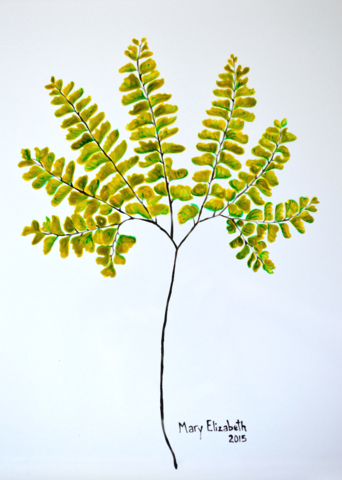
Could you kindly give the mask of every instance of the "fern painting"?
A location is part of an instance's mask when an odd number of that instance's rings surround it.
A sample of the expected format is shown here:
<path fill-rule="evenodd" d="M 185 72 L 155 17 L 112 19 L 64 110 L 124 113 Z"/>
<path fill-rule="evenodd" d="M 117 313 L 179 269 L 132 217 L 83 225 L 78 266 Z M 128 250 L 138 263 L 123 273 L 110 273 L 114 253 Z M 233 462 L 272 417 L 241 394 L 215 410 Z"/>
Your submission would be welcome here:
<path fill-rule="evenodd" d="M 168 438 L 165 413 L 173 407 L 164 396 L 164 384 L 165 348 L 169 308 L 172 297 L 179 251 L 200 223 L 219 222 L 236 259 L 241 261 L 243 267 L 247 266 L 246 274 L 274 274 L 275 265 L 271 259 L 267 246 L 280 238 L 290 239 L 293 232 L 305 233 L 305 224 L 313 223 L 318 201 L 316 197 L 302 196 L 275 204 L 271 201 L 272 193 L 290 159 L 289 144 L 297 138 L 288 130 L 287 119 L 273 120 L 261 135 L 257 145 L 247 149 L 249 124 L 254 121 L 255 91 L 249 85 L 249 68 L 241 66 L 233 53 L 219 74 L 213 93 L 213 101 L 202 122 L 204 129 L 198 133 L 197 156 L 188 159 L 184 146 L 174 142 L 173 137 L 179 132 L 176 125 L 178 106 L 171 104 L 171 94 L 164 92 L 164 81 L 146 39 L 134 40 L 124 53 L 130 60 L 118 71 L 125 76 L 119 89 L 122 94 L 122 103 L 132 118 L 126 126 L 130 142 L 135 142 L 134 155 L 128 158 L 126 135 L 107 120 L 101 109 L 82 88 L 53 77 L 46 87 L 51 98 L 51 104 L 56 107 L 55 116 L 59 118 L 76 159 L 68 161 L 46 148 L 23 148 L 19 167 L 30 167 L 22 176 L 36 190 L 45 188 L 53 207 L 58 207 L 63 201 L 71 206 L 71 214 L 64 219 L 55 214 L 42 221 L 33 220 L 30 226 L 24 228 L 22 236 L 33 235 L 32 245 L 42 242 L 45 256 L 54 248 L 59 248 L 60 256 L 65 260 L 71 251 L 79 258 L 85 253 L 93 253 L 102 275 L 112 281 L 129 260 L 130 250 L 137 242 L 134 232 L 134 222 L 145 222 L 165 235 L 174 250 L 174 260 L 163 318 L 161 322 L 160 365 L 160 415 L 162 432 L 176 469 L 178 465 L 175 451 Z M 187 168 L 190 162 L 199 168 L 190 179 Z M 175 235 L 176 228 L 181 232 L 182 239 L 176 242 Z M 120 298 L 120 288 L 116 288 L 115 296 Z M 76 166 L 83 174 L 76 174 Z"/>

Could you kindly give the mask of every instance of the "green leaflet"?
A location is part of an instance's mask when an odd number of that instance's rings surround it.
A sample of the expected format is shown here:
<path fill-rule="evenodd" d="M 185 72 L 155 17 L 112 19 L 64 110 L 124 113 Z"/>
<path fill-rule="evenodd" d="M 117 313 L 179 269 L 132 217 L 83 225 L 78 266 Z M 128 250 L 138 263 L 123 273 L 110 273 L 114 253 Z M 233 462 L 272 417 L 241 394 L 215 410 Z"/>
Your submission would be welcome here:
<path fill-rule="evenodd" d="M 141 74 L 144 75 L 153 71 L 156 67 L 156 63 L 153 59 L 149 58 L 149 59 L 141 63 L 139 69 Z"/>
<path fill-rule="evenodd" d="M 121 216 L 118 212 L 114 212 L 109 215 L 108 216 L 108 223 L 111 225 L 116 225 L 120 224 L 121 220 Z"/>
<path fill-rule="evenodd" d="M 227 219 L 227 227 L 226 227 L 229 234 L 231 234 L 235 233 L 237 229 L 236 226 L 235 222 L 231 219 Z"/>
<path fill-rule="evenodd" d="M 220 152 L 219 163 L 222 163 L 228 166 L 232 169 L 236 171 L 240 169 L 241 169 L 242 165 L 239 161 L 235 159 L 232 155 L 222 151 Z"/>
<path fill-rule="evenodd" d="M 250 220 L 257 221 L 263 220 L 263 214 L 261 210 L 257 209 L 252 209 L 247 215 L 245 220 L 248 221 L 252 221 Z"/>
<path fill-rule="evenodd" d="M 205 153 L 199 157 L 193 157 L 191 160 L 193 164 L 200 166 L 204 166 L 208 165 L 212 167 L 213 167 L 215 161 L 215 157 L 213 154 L 209 153 Z"/>
<path fill-rule="evenodd" d="M 252 223 L 247 223 L 242 227 L 241 234 L 245 236 L 249 236 L 253 234 L 255 230 L 255 225 Z"/>
<path fill-rule="evenodd" d="M 140 82 L 137 76 L 133 73 L 130 74 L 130 75 L 125 78 L 122 84 L 119 88 L 119 91 L 122 92 L 128 92 L 132 90 L 134 90 L 140 87 Z"/>
<path fill-rule="evenodd" d="M 46 190 L 49 196 L 50 195 L 54 195 L 60 185 L 62 185 L 62 182 L 56 179 L 52 178 L 51 181 L 50 179 L 46 185 Z"/>
<path fill-rule="evenodd" d="M 116 165 L 116 169 L 123 175 L 137 164 L 139 160 L 139 156 L 133 156 L 135 157 L 131 157 L 127 160 L 123 161 Z"/>
<path fill-rule="evenodd" d="M 208 210 L 215 212 L 223 209 L 224 208 L 224 204 L 223 200 L 216 198 L 208 201 L 204 204 L 204 208 L 205 208 Z"/>
<path fill-rule="evenodd" d="M 206 119 L 205 121 L 204 119 L 202 123 L 205 127 L 221 131 L 225 131 L 226 126 L 226 122 L 223 120 Z M 220 134 L 218 134 L 218 141 L 220 137 Z"/>
<path fill-rule="evenodd" d="M 129 131 L 133 131 L 145 125 L 152 125 L 153 121 L 152 116 L 150 112 L 148 112 L 141 115 L 139 116 L 130 122 L 125 128 Z"/>
<path fill-rule="evenodd" d="M 241 96 L 240 96 L 236 99 L 235 103 L 235 107 L 251 108 L 255 106 L 257 102 L 255 98 L 250 97 L 244 98 Z"/>
<path fill-rule="evenodd" d="M 115 164 L 123 157 L 127 150 L 127 143 L 124 139 L 110 154 L 110 158 L 112 159 Z"/>
<path fill-rule="evenodd" d="M 227 99 L 232 99 L 232 90 L 230 89 L 216 89 L 214 90 L 213 91 L 214 95 L 218 97 L 229 98 Z"/>
<path fill-rule="evenodd" d="M 152 127 L 144 127 L 140 128 L 132 133 L 130 137 L 130 140 L 134 141 L 143 139 L 148 138 L 155 138 L 156 130 L 154 126 Z"/>
<path fill-rule="evenodd" d="M 149 219 L 150 217 L 147 210 L 141 203 L 137 202 L 133 203 L 131 203 L 126 205 L 125 210 L 127 214 L 132 215 L 140 215 L 144 218 Z"/>
<path fill-rule="evenodd" d="M 274 205 L 270 202 L 268 202 L 265 204 L 264 211 L 264 217 L 265 221 L 272 221 L 273 219 L 273 212 L 272 205 Z"/>
<path fill-rule="evenodd" d="M 93 199 L 89 201 L 83 215 L 84 219 L 86 219 L 93 216 L 98 210 L 100 207 L 100 203 L 98 200 L 94 199 Z"/>
<path fill-rule="evenodd" d="M 299 200 L 299 204 L 300 210 L 303 210 L 306 206 L 307 208 L 307 206 L 309 202 L 309 198 L 307 197 L 300 197 Z M 317 210 L 312 210 L 315 211 Z"/>
<path fill-rule="evenodd" d="M 44 255 L 47 255 L 51 250 L 54 244 L 58 237 L 56 236 L 46 236 L 44 240 L 43 251 Z"/>
<path fill-rule="evenodd" d="M 237 89 L 235 96 L 236 100 L 239 97 L 246 96 L 250 96 L 255 94 L 255 90 L 254 89 L 250 89 L 245 86 L 242 87 Z"/>
<path fill-rule="evenodd" d="M 65 237 L 64 237 L 59 240 L 60 249 L 60 254 L 61 258 L 67 258 L 69 254 L 69 244 L 70 238 L 71 237 L 67 236 Z"/>
<path fill-rule="evenodd" d="M 223 142 L 223 150 L 227 150 L 238 155 L 244 154 L 244 149 L 235 143 L 227 140 Z"/>
<path fill-rule="evenodd" d="M 250 197 L 254 204 L 259 205 L 264 205 L 265 202 L 264 201 L 260 195 L 258 191 L 255 187 L 250 187 L 246 192 L 246 194 Z"/>
<path fill-rule="evenodd" d="M 272 243 L 273 242 L 276 240 L 276 236 L 278 231 L 279 231 L 279 226 L 275 224 L 270 224 L 269 222 L 268 227 L 268 231 L 267 238 L 268 242 Z"/>
<path fill-rule="evenodd" d="M 292 216 L 299 212 L 299 208 L 298 203 L 295 201 L 291 199 L 289 201 L 285 203 L 285 215 L 287 218 Z"/>
<path fill-rule="evenodd" d="M 198 137 L 201 139 L 206 140 L 213 140 L 217 142 L 221 141 L 220 140 L 220 137 L 221 135 L 219 131 L 212 132 L 208 130 L 203 130 L 202 132 L 198 133 Z"/>
<path fill-rule="evenodd" d="M 158 133 L 160 141 L 166 140 L 165 139 L 170 137 L 177 133 L 179 129 L 177 127 L 170 129 L 169 129 L 165 127 L 163 130 Z"/>
<path fill-rule="evenodd" d="M 152 152 L 158 151 L 159 147 L 158 142 L 149 140 L 148 142 L 139 141 L 140 147 L 138 147 L 134 148 L 134 151 L 139 154 L 151 153 Z"/>
<path fill-rule="evenodd" d="M 37 177 L 38 175 L 44 171 L 42 168 L 35 165 L 31 167 L 28 172 L 24 173 L 22 177 L 24 180 L 28 181 L 32 179 Z"/>
<path fill-rule="evenodd" d="M 199 207 L 195 204 L 187 204 L 189 205 L 184 205 L 179 211 L 177 215 L 178 220 L 179 224 L 183 224 L 197 216 L 199 212 Z"/>
<path fill-rule="evenodd" d="M 161 162 L 161 158 L 158 152 L 153 152 L 152 154 L 148 155 L 145 157 L 145 161 L 141 161 L 139 162 L 139 166 L 142 168 L 146 168 L 155 164 L 156 163 Z"/>
<path fill-rule="evenodd" d="M 243 238 L 240 236 L 237 237 L 229 243 L 229 244 L 231 248 L 235 248 L 243 246 L 244 244 Z"/>
<path fill-rule="evenodd" d="M 235 204 L 230 204 L 228 208 L 229 215 L 233 217 L 237 217 L 238 218 L 243 216 L 243 211 Z"/>
<path fill-rule="evenodd" d="M 60 187 L 55 194 L 51 202 L 52 206 L 56 206 L 59 205 L 70 192 L 72 189 L 72 187 L 67 185 L 64 185 Z"/>
<path fill-rule="evenodd" d="M 243 144 L 247 144 L 248 142 L 248 135 L 242 134 L 241 132 L 232 130 L 228 130 L 225 135 L 225 138 L 228 139 L 233 140 L 236 142 Z"/>
<path fill-rule="evenodd" d="M 66 217 L 65 221 L 64 222 L 64 226 L 63 224 L 64 230 L 68 233 L 73 233 L 75 229 L 75 228 L 72 221 L 70 217 Z"/>
<path fill-rule="evenodd" d="M 164 175 L 163 166 L 159 163 L 155 165 L 154 168 L 149 171 L 146 177 L 146 182 L 149 183 L 153 183 L 157 181 L 162 178 L 164 178 Z"/>
<path fill-rule="evenodd" d="M 245 196 L 247 195 L 242 195 L 235 203 L 244 213 L 248 213 L 249 212 L 251 208 L 251 204 L 250 200 Z"/>
<path fill-rule="evenodd" d="M 107 162 L 102 166 L 98 172 L 97 171 L 96 177 L 100 182 L 104 181 L 109 176 L 114 173 L 116 172 L 114 165 L 110 162 Z"/>
<path fill-rule="evenodd" d="M 277 204 L 275 208 L 275 220 L 278 222 L 284 220 L 284 204 L 282 203 L 278 204 Z"/>
<path fill-rule="evenodd" d="M 131 115 L 137 115 L 143 112 L 145 112 L 149 110 L 149 105 L 148 101 L 144 100 L 139 102 L 134 105 L 133 109 L 128 112 Z"/>
<path fill-rule="evenodd" d="M 163 204 L 154 204 L 150 206 L 149 207 L 149 211 L 152 217 L 158 216 L 161 215 L 167 215 L 170 211 L 168 206 Z"/>
<path fill-rule="evenodd" d="M 101 124 L 99 128 L 95 130 L 94 135 L 95 140 L 100 144 L 101 144 L 103 140 L 110 131 L 111 127 L 111 126 L 110 122 L 106 121 Z"/>
<path fill-rule="evenodd" d="M 231 175 L 230 171 L 226 168 L 220 165 L 219 165 L 215 167 L 215 171 L 214 178 L 217 179 L 226 179 L 230 177 L 231 177 Z"/>
<path fill-rule="evenodd" d="M 216 143 L 198 143 L 196 146 L 196 147 L 199 151 L 204 152 L 216 153 L 216 152 L 218 148 L 218 144 Z"/>
<path fill-rule="evenodd" d="M 128 182 L 131 187 L 134 187 L 144 182 L 145 181 L 145 177 L 144 174 L 139 174 L 133 173 L 133 174 L 127 177 Z"/>
<path fill-rule="evenodd" d="M 282 233 L 285 239 L 291 238 L 291 235 L 288 224 L 286 223 L 280 223 L 279 225 Z"/>
<path fill-rule="evenodd" d="M 156 124 L 156 126 L 158 134 L 163 129 L 175 122 L 177 118 L 176 116 L 172 117 L 164 117 L 157 119 Z"/>
<path fill-rule="evenodd" d="M 250 250 L 249 246 L 246 244 L 243 248 L 236 256 L 236 258 L 240 260 L 243 259 L 249 254 Z"/>
<path fill-rule="evenodd" d="M 168 101 L 171 97 L 173 95 L 169 94 L 160 94 L 160 93 L 150 97 L 150 102 L 152 107 L 153 107 L 158 104 L 161 103 Z"/>
<path fill-rule="evenodd" d="M 177 199 L 181 201 L 188 201 L 192 199 L 193 198 L 191 194 L 191 188 L 190 186 L 186 186 L 178 185 L 177 186 L 173 185 L 170 187 L 170 191 L 172 198 L 172 199 L 176 200 Z"/>
<path fill-rule="evenodd" d="M 137 102 L 142 100 L 146 100 L 146 98 L 142 89 L 137 89 L 127 95 L 125 95 L 123 96 L 121 101 L 124 106 L 126 106 Z"/>
<path fill-rule="evenodd" d="M 210 195 L 215 196 L 215 197 L 220 199 L 224 199 L 225 197 L 226 190 L 220 185 L 216 183 L 215 182 L 212 186 L 211 190 Z M 200 185 L 201 184 L 197 185 L 196 186 L 196 187 Z"/>
<path fill-rule="evenodd" d="M 267 181 L 263 178 L 261 176 L 255 183 L 255 185 L 261 192 L 262 193 L 267 196 L 271 196 L 272 194 L 272 192 Z"/>
<path fill-rule="evenodd" d="M 50 232 L 56 235 L 64 235 L 64 231 L 62 229 L 60 224 L 60 220 L 58 216 L 52 215 L 52 221 L 50 225 Z"/>
<path fill-rule="evenodd" d="M 308 223 L 313 223 L 314 221 L 314 219 L 307 210 L 303 211 L 302 211 L 299 216 L 301 219 Z"/>
<path fill-rule="evenodd" d="M 75 227 L 78 231 L 85 231 L 87 228 L 85 221 L 81 215 L 77 213 L 71 215 L 72 221 Z"/>
<path fill-rule="evenodd" d="M 166 184 L 165 182 L 161 182 L 154 187 L 154 191 L 159 195 L 166 196 L 168 195 Z"/>
<path fill-rule="evenodd" d="M 116 275 L 116 271 L 115 269 L 112 261 L 110 261 L 108 266 L 102 270 L 101 269 L 101 274 L 105 277 L 109 277 L 114 278 Z"/>
<path fill-rule="evenodd" d="M 22 236 L 27 236 L 27 235 L 40 232 L 40 227 L 38 221 L 34 220 L 33 220 L 30 227 L 26 227 L 23 229 Z"/>
<path fill-rule="evenodd" d="M 208 183 L 212 172 L 209 170 L 203 170 L 195 172 L 192 178 L 195 182 L 204 182 Z"/>
<path fill-rule="evenodd" d="M 246 185 L 246 182 L 242 180 L 242 181 L 237 180 L 233 179 L 235 180 L 230 180 L 229 183 L 232 188 L 238 192 L 242 191 Z"/>
<path fill-rule="evenodd" d="M 151 187 L 144 185 L 145 186 L 140 186 L 136 191 L 137 195 L 142 199 L 146 199 L 146 200 L 153 197 L 155 195 L 153 190 Z M 166 194 L 167 196 L 167 191 Z"/>
<path fill-rule="evenodd" d="M 163 144 L 162 142 L 162 150 L 164 154 L 172 154 L 184 152 L 185 148 L 184 146 L 172 143 L 168 143 L 164 142 Z"/>
<path fill-rule="evenodd" d="M 131 63 L 129 63 L 125 65 L 119 69 L 119 73 L 123 73 L 136 71 L 136 70 L 135 66 Z"/>
<path fill-rule="evenodd" d="M 198 196 L 200 197 L 206 195 L 208 188 L 207 184 L 198 183 L 198 184 L 193 187 L 191 191 L 194 196 Z"/>
<path fill-rule="evenodd" d="M 122 265 L 126 264 L 126 260 L 124 256 L 115 252 L 114 260 L 114 264 L 121 265 Z"/>
<path fill-rule="evenodd" d="M 112 130 L 108 135 L 103 146 L 103 149 L 107 154 L 113 146 L 115 144 L 119 137 L 119 131 L 117 130 Z"/>
<path fill-rule="evenodd" d="M 174 105 L 164 104 L 160 104 L 162 105 L 157 106 L 154 111 L 154 115 L 156 118 L 165 115 L 172 114 L 178 111 L 178 107 Z"/>
<path fill-rule="evenodd" d="M 241 119 L 241 120 L 249 122 L 253 122 L 255 118 L 255 115 L 252 113 L 245 110 L 241 108 L 235 108 L 233 112 L 232 117 L 235 118 Z"/>
<path fill-rule="evenodd" d="M 119 254 L 124 254 L 128 252 L 130 248 L 134 246 L 136 242 L 136 238 L 132 236 L 122 235 L 120 235 L 116 243 L 115 252 Z"/>
<path fill-rule="evenodd" d="M 53 176 L 47 172 L 44 171 L 38 175 L 36 179 L 32 182 L 32 186 L 34 189 L 38 189 L 42 188 L 51 178 Z"/>
<path fill-rule="evenodd" d="M 145 86 L 146 84 L 151 82 L 160 76 L 160 72 L 156 70 L 154 71 L 153 71 L 149 74 L 143 75 L 142 78 L 142 82 L 143 82 Z"/>
<path fill-rule="evenodd" d="M 298 232 L 302 234 L 305 233 L 305 228 L 302 219 L 297 216 L 291 219 L 290 220 L 290 221 L 294 227 L 295 227 Z"/>
<path fill-rule="evenodd" d="M 236 196 L 236 191 L 232 189 L 228 188 L 227 188 L 225 193 L 225 197 L 228 202 L 230 202 L 234 200 Z"/>
<path fill-rule="evenodd" d="M 175 170 L 168 168 L 167 171 L 167 176 L 170 182 L 176 180 L 182 179 L 186 177 L 188 174 L 188 173 L 187 169 L 183 168 L 182 168 Z"/>
<path fill-rule="evenodd" d="M 154 81 L 149 83 L 147 86 L 146 90 L 148 95 L 154 91 L 160 88 L 164 85 L 164 79 L 158 79 Z"/>
<path fill-rule="evenodd" d="M 259 145 L 253 148 L 252 147 L 252 152 L 255 156 L 264 158 L 268 161 L 271 156 L 271 152 L 263 148 Z"/>

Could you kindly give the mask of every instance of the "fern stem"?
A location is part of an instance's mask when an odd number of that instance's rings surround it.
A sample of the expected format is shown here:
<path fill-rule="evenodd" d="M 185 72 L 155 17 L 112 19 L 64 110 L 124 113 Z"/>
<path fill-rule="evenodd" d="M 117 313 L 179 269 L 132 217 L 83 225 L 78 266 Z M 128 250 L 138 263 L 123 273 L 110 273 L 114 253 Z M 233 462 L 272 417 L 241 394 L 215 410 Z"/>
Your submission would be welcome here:
<path fill-rule="evenodd" d="M 172 455 L 175 469 L 179 468 L 178 467 L 176 457 L 166 433 L 165 429 L 164 420 L 164 410 L 163 387 L 164 359 L 164 351 L 165 333 L 167 322 L 168 315 L 168 311 L 170 300 L 172 293 L 175 275 L 176 266 L 178 251 L 179 247 L 176 248 L 172 273 L 170 286 L 166 304 L 161 340 L 161 357 L 160 380 L 160 405 L 161 423 L 164 436 L 166 443 L 170 450 Z"/>

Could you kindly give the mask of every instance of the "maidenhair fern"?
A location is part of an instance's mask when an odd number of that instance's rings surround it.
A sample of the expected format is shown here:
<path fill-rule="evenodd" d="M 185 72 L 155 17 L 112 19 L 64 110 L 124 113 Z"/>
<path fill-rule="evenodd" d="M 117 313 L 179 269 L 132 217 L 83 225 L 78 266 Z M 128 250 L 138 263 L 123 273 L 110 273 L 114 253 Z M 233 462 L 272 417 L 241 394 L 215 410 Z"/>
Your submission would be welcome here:
<path fill-rule="evenodd" d="M 137 220 L 144 221 L 163 231 L 175 248 L 174 262 L 162 330 L 160 384 L 160 412 L 163 433 L 177 469 L 176 458 L 165 431 L 164 420 L 163 378 L 165 329 L 174 280 L 178 251 L 199 223 L 215 218 L 223 219 L 229 234 L 237 235 L 229 244 L 233 249 L 238 248 L 237 259 L 246 259 L 247 266 L 255 272 L 261 267 L 269 274 L 274 273 L 275 266 L 269 257 L 266 242 L 274 243 L 279 230 L 286 239 L 291 237 L 290 224 L 300 233 L 305 233 L 304 222 L 310 223 L 314 221 L 311 214 L 316 211 L 317 198 L 302 197 L 275 205 L 263 197 L 272 197 L 272 189 L 278 185 L 277 174 L 291 158 L 286 144 L 296 140 L 296 136 L 288 131 L 286 119 L 274 121 L 251 151 L 253 158 L 246 161 L 244 170 L 239 159 L 245 152 L 243 145 L 248 144 L 248 137 L 243 131 L 246 122 L 254 122 L 255 115 L 249 110 L 256 105 L 254 89 L 248 87 L 247 68 L 237 64 L 237 57 L 231 55 L 213 93 L 216 97 L 203 122 L 204 129 L 198 135 L 200 142 L 196 145 L 199 155 L 191 159 L 192 163 L 201 168 L 193 174 L 191 186 L 178 182 L 188 176 L 187 168 L 175 168 L 171 156 L 183 152 L 186 148 L 168 140 L 179 132 L 175 124 L 178 107 L 169 103 L 172 95 L 158 92 L 164 84 L 145 38 L 139 41 L 135 39 L 125 52 L 131 61 L 118 71 L 127 75 L 119 89 L 123 94 L 122 104 L 128 107 L 132 119 L 125 128 L 130 132 L 130 140 L 140 143 L 134 149 L 136 156 L 124 159 L 127 148 L 126 140 L 119 141 L 119 131 L 113 128 L 95 103 L 71 82 L 63 88 L 63 82 L 52 77 L 46 88 L 52 98 L 51 104 L 56 106 L 55 117 L 63 117 L 61 127 L 67 131 L 66 139 L 72 142 L 71 149 L 78 152 L 76 160 L 65 165 L 65 158 L 57 158 L 48 148 L 35 148 L 33 157 L 29 149 L 24 149 L 19 167 L 31 167 L 22 177 L 27 181 L 32 180 L 33 189 L 45 187 L 54 208 L 67 198 L 74 212 L 63 220 L 53 214 L 41 224 L 35 219 L 30 226 L 24 228 L 23 235 L 34 234 L 32 245 L 43 241 L 43 254 L 48 254 L 58 239 L 61 258 L 68 257 L 70 244 L 76 256 L 81 257 L 84 251 L 97 254 L 96 263 L 102 266 L 101 274 L 107 277 L 115 277 L 117 267 L 126 263 L 125 256 L 136 243 L 135 236 L 121 233 L 125 223 Z M 181 226 L 191 220 L 191 228 L 178 244 L 174 238 L 175 216 Z M 167 230 L 159 224 L 156 217 L 169 214 L 170 225 Z M 88 173 L 75 179 L 76 163 Z M 177 201 L 185 203 L 180 208 Z"/>

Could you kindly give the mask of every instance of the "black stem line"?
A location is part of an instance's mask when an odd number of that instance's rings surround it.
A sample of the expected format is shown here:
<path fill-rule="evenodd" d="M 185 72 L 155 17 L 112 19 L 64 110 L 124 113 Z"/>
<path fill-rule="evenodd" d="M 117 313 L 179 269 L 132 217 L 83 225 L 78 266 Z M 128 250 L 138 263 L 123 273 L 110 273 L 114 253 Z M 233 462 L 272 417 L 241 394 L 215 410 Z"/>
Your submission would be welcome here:
<path fill-rule="evenodd" d="M 165 333 L 168 315 L 168 311 L 170 300 L 172 293 L 175 275 L 176 264 L 178 252 L 179 247 L 176 248 L 172 273 L 170 286 L 165 309 L 164 320 L 162 331 L 161 342 L 161 357 L 160 380 L 160 405 L 161 423 L 164 436 L 167 444 L 170 450 L 172 455 L 175 469 L 179 468 L 178 467 L 177 460 L 166 433 L 164 423 L 164 411 L 163 388 L 163 384 L 164 362 L 164 351 Z"/>

